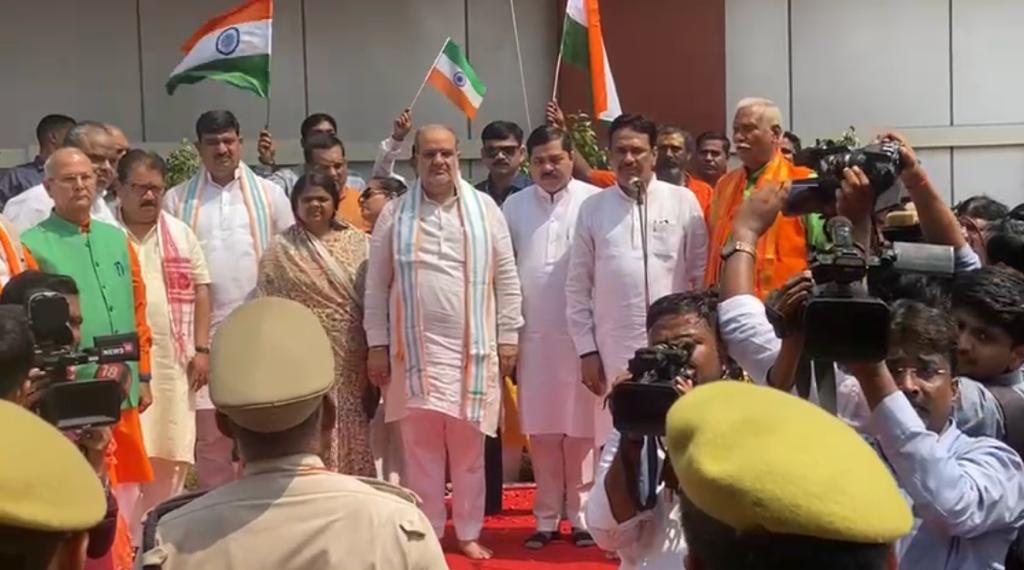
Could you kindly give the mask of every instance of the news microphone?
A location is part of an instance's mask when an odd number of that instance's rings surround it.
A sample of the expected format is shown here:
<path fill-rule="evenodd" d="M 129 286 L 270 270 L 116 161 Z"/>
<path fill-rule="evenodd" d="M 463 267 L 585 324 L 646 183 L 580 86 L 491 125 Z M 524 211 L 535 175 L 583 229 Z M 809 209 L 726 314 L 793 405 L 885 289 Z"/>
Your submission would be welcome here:
<path fill-rule="evenodd" d="M 645 201 L 645 197 L 647 185 L 642 179 L 635 177 L 630 180 L 629 185 L 632 190 L 636 193 L 636 200 L 639 205 L 643 205 Z"/>

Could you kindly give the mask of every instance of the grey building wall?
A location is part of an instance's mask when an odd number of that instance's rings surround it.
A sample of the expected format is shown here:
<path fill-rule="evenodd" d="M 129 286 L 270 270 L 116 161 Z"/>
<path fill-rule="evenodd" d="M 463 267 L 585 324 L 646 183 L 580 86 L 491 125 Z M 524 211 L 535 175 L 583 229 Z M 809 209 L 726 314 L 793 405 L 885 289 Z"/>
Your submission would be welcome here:
<path fill-rule="evenodd" d="M 320 111 L 334 115 L 356 169 L 367 170 L 378 142 L 390 132 L 393 117 L 409 103 L 447 35 L 468 50 L 470 59 L 489 90 L 477 119 L 471 123 L 439 94 L 427 88 L 414 109 L 416 123 L 441 122 L 455 126 L 463 136 L 466 155 L 478 156 L 477 135 L 486 122 L 499 118 L 537 125 L 543 121 L 544 105 L 551 94 L 559 24 L 551 0 L 515 0 L 531 114 L 527 121 L 515 52 L 509 0 L 276 0 L 274 16 L 270 128 L 278 142 L 278 162 L 301 161 L 297 142 L 299 124 L 308 113 Z M 123 128 L 133 142 L 163 151 L 183 138 L 192 138 L 194 120 L 204 109 L 227 108 L 235 112 L 242 125 L 248 159 L 254 159 L 256 137 L 266 120 L 266 101 L 213 80 L 182 88 L 168 97 L 163 84 L 181 57 L 180 46 L 201 23 L 240 0 L 3 0 L 0 21 L 0 70 L 4 71 L 4 88 L 0 90 L 0 167 L 32 157 L 35 124 L 42 115 L 54 112 L 115 123 Z"/>

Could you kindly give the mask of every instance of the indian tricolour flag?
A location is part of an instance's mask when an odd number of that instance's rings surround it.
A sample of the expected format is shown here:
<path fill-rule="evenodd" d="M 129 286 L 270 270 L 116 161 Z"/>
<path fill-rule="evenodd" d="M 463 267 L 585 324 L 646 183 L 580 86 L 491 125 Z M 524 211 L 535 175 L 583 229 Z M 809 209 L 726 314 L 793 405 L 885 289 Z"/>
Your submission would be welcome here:
<path fill-rule="evenodd" d="M 606 53 L 601 28 L 598 0 L 568 0 L 562 38 L 561 51 L 563 61 L 575 65 L 589 74 L 594 103 L 594 115 L 601 120 L 611 121 L 623 114 Z"/>
<path fill-rule="evenodd" d="M 172 94 L 179 85 L 196 83 L 205 79 L 220 80 L 265 98 L 269 96 L 272 23 L 272 0 L 249 0 L 244 3 L 210 20 L 201 26 L 182 47 L 185 57 L 173 71 L 166 84 L 167 94 Z"/>
<path fill-rule="evenodd" d="M 426 80 L 448 98 L 471 119 L 475 117 L 486 93 L 486 87 L 476 74 L 460 47 L 448 38 Z"/>

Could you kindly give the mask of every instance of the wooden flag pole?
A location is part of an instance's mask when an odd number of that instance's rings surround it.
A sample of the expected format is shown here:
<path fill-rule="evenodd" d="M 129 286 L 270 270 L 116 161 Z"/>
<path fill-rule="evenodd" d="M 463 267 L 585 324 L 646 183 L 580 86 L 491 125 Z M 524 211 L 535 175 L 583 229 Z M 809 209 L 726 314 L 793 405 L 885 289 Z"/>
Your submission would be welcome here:
<path fill-rule="evenodd" d="M 420 97 L 431 74 L 437 63 L 444 51 L 444 47 L 451 41 L 451 37 L 447 37 L 440 50 L 428 70 L 412 101 L 408 107 L 411 111 Z"/>
<path fill-rule="evenodd" d="M 513 28 L 516 51 L 521 82 L 522 92 L 527 124 L 529 132 L 532 132 L 532 123 L 528 99 L 522 55 L 521 56 L 520 40 L 518 30 L 516 14 L 514 4 L 514 0 L 509 0 L 510 4 Z"/>
<path fill-rule="evenodd" d="M 560 46 L 555 68 L 553 86 L 551 101 L 557 101 L 558 90 L 559 84 L 560 70 L 562 62 L 564 42 L 560 41 Z"/>

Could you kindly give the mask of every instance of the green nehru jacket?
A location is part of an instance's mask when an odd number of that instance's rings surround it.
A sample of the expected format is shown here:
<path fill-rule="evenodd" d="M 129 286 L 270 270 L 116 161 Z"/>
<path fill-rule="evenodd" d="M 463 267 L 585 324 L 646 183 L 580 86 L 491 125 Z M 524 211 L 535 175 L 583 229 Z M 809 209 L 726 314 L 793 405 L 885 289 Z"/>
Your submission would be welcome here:
<path fill-rule="evenodd" d="M 83 322 L 81 328 L 82 337 L 81 348 L 93 347 L 96 336 L 137 332 L 131 262 L 126 235 L 118 227 L 92 219 L 87 231 L 53 213 L 48 219 L 22 234 L 21 239 L 42 271 L 68 275 L 74 279 L 79 290 Z M 132 377 L 127 400 L 123 403 L 123 408 L 135 408 L 139 404 L 139 363 L 130 362 Z M 95 377 L 96 365 L 79 367 L 75 374 L 79 379 Z M 142 334 L 140 330 L 140 360 L 145 358 Z"/>

